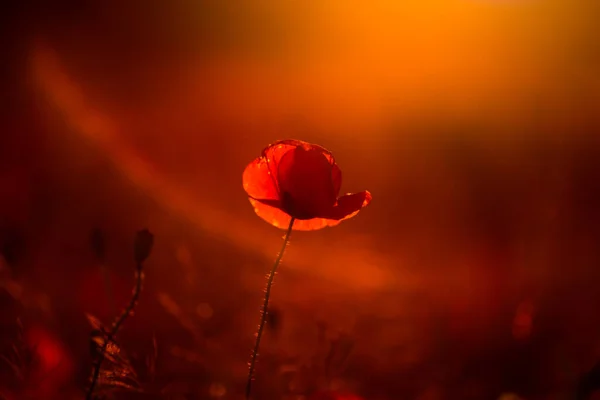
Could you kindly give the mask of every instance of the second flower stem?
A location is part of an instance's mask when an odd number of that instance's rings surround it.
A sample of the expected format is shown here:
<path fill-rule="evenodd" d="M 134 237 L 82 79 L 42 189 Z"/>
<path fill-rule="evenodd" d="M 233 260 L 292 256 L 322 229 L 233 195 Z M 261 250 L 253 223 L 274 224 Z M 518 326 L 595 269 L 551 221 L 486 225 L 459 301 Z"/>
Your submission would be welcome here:
<path fill-rule="evenodd" d="M 290 222 L 285 234 L 283 245 L 269 274 L 265 294 L 264 301 L 261 313 L 261 318 L 256 337 L 255 345 L 253 350 L 249 368 L 249 372 L 247 382 L 245 396 L 246 400 L 250 400 L 251 389 L 254 371 L 262 334 L 266 323 L 271 290 L 272 285 L 276 271 L 281 261 L 290 237 L 295 219 L 291 218 Z"/>
<path fill-rule="evenodd" d="M 91 382 L 86 395 L 86 400 L 91 400 L 93 396 L 99 377 L 103 361 L 106 357 L 106 352 L 110 343 L 114 338 L 125 321 L 133 312 L 137 304 L 141 292 L 144 276 L 143 265 L 139 262 L 136 269 L 136 284 L 133 291 L 132 296 L 128 305 L 122 312 L 118 318 L 113 324 L 111 330 L 105 335 L 104 342 L 102 346 L 93 370 Z"/>

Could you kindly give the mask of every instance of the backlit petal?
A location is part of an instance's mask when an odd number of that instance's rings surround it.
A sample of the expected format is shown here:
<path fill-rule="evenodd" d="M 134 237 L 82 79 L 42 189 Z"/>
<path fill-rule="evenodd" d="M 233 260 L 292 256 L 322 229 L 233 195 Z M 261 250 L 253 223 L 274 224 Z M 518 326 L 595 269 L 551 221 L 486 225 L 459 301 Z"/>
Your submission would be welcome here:
<path fill-rule="evenodd" d="M 334 188 L 336 198 L 340 193 L 342 181 L 342 172 L 337 164 L 333 155 L 330 151 L 321 146 L 314 144 L 304 143 L 305 148 L 309 148 L 306 146 L 310 146 L 310 148 L 319 150 L 332 166 L 331 175 Z"/>
<path fill-rule="evenodd" d="M 312 148 L 320 150 L 323 155 L 328 161 L 332 165 L 332 169 L 331 173 L 334 190 L 336 198 L 339 194 L 341 189 L 342 179 L 342 172 L 335 160 L 332 153 L 326 149 L 318 145 L 313 144 L 309 144 Z"/>
<path fill-rule="evenodd" d="M 289 225 L 291 217 L 285 212 L 278 208 L 250 198 L 250 201 L 253 206 L 255 211 L 258 216 L 270 224 L 278 228 L 286 230 Z M 293 230 L 298 231 L 305 231 L 318 230 L 327 227 L 337 226 L 341 221 L 321 218 L 314 218 L 307 220 L 295 220 Z"/>
<path fill-rule="evenodd" d="M 342 177 L 342 173 L 340 168 L 336 163 L 333 155 L 330 151 L 323 147 L 315 144 L 294 140 L 294 142 L 301 143 L 305 149 L 310 149 L 308 148 L 319 150 L 332 166 L 332 178 L 335 190 L 336 197 L 338 196 L 341 189 Z"/>
<path fill-rule="evenodd" d="M 341 187 L 341 172 L 338 166 L 336 165 L 334 157 L 330 151 L 321 146 L 303 141 L 294 139 L 287 139 L 283 140 L 279 140 L 271 144 L 264 149 L 262 153 L 263 157 L 268 160 L 270 170 L 274 173 L 276 173 L 280 159 L 287 151 L 292 150 L 298 147 L 302 147 L 306 149 L 312 149 L 319 150 L 332 166 L 334 166 L 333 177 L 334 183 L 337 188 L 336 196 L 338 195 Z"/>
<path fill-rule="evenodd" d="M 372 198 L 371 194 L 367 191 L 357 193 L 344 195 L 339 198 L 336 205 L 327 213 L 320 216 L 322 217 L 341 221 L 342 220 L 348 219 L 356 215 L 361 209 L 369 204 Z"/>
<path fill-rule="evenodd" d="M 244 189 L 249 196 L 256 199 L 278 200 L 279 198 L 276 184 L 273 176 L 271 176 L 266 159 L 262 157 L 259 157 L 251 162 L 245 169 L 243 173 L 243 185 Z"/>
<path fill-rule="evenodd" d="M 277 176 L 283 208 L 291 215 L 299 219 L 311 219 L 328 211 L 335 202 L 336 196 L 332 178 L 332 165 L 319 148 L 299 146 L 283 155 L 279 162 Z"/>
<path fill-rule="evenodd" d="M 266 161 L 268 165 L 269 170 L 272 174 L 272 175 L 276 180 L 278 167 L 281 159 L 287 152 L 295 150 L 295 148 L 310 144 L 297 140 L 289 139 L 287 140 L 280 140 L 273 143 L 268 146 L 263 150 L 262 155 Z"/>
<path fill-rule="evenodd" d="M 290 139 L 286 140 L 280 140 L 273 143 L 266 147 L 262 152 L 262 156 L 252 161 L 245 169 L 243 173 L 243 186 L 249 197 L 260 200 L 274 200 L 279 199 L 279 190 L 277 180 L 277 170 L 280 160 L 287 151 L 292 151 L 299 146 L 310 146 L 310 144 L 297 140 Z"/>

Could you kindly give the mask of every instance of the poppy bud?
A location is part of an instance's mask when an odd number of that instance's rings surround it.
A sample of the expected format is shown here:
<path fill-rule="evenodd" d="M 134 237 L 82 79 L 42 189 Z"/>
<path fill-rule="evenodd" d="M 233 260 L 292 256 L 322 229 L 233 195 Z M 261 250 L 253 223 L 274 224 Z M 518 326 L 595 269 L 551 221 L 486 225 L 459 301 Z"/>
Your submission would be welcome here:
<path fill-rule="evenodd" d="M 143 263 L 149 256 L 151 252 L 153 246 L 154 240 L 154 236 L 148 229 L 144 229 L 137 232 L 135 239 L 134 246 L 134 258 L 137 264 Z"/>
<path fill-rule="evenodd" d="M 99 262 L 104 263 L 105 259 L 106 251 L 106 246 L 105 237 L 103 231 L 99 228 L 95 228 L 91 233 L 90 237 L 90 241 L 91 247 L 94 253 L 94 255 Z"/>

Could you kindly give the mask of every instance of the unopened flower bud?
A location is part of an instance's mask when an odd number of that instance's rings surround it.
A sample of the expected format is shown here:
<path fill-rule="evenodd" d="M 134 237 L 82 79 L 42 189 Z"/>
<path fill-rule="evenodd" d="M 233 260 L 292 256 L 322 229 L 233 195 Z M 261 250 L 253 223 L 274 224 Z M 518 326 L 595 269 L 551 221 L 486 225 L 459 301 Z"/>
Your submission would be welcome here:
<path fill-rule="evenodd" d="M 135 239 L 134 246 L 134 258 L 137 264 L 143 263 L 149 256 L 151 252 L 153 246 L 154 240 L 154 236 L 148 229 L 144 229 L 137 232 Z"/>
<path fill-rule="evenodd" d="M 106 246 L 105 237 L 103 232 L 100 228 L 95 228 L 91 233 L 90 237 L 90 241 L 91 247 L 94 253 L 94 255 L 99 262 L 104 263 L 106 254 Z"/>

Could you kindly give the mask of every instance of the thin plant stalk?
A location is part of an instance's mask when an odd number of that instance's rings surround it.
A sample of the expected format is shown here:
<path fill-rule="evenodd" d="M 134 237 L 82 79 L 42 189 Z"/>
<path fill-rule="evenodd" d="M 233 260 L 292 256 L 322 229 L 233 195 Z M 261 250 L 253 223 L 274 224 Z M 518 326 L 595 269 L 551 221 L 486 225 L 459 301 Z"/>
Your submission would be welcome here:
<path fill-rule="evenodd" d="M 251 358 L 245 394 L 246 400 L 250 400 L 252 382 L 261 339 L 267 319 L 268 309 L 272 284 L 278 267 L 281 261 L 290 237 L 295 219 L 291 218 L 290 222 L 284 237 L 283 245 L 268 276 L 268 277 L 263 306 L 261 312 L 261 318 L 256 337 L 256 339 Z"/>
<path fill-rule="evenodd" d="M 132 296 L 128 305 L 122 312 L 117 320 L 114 322 L 110 331 L 105 339 L 96 363 L 95 364 L 93 373 L 91 383 L 86 396 L 86 400 L 91 400 L 100 374 L 102 364 L 105 358 L 105 354 L 109 344 L 114 338 L 125 321 L 133 312 L 137 304 L 142 288 L 144 276 L 142 263 L 141 262 L 137 264 L 136 275 L 136 284 Z"/>

